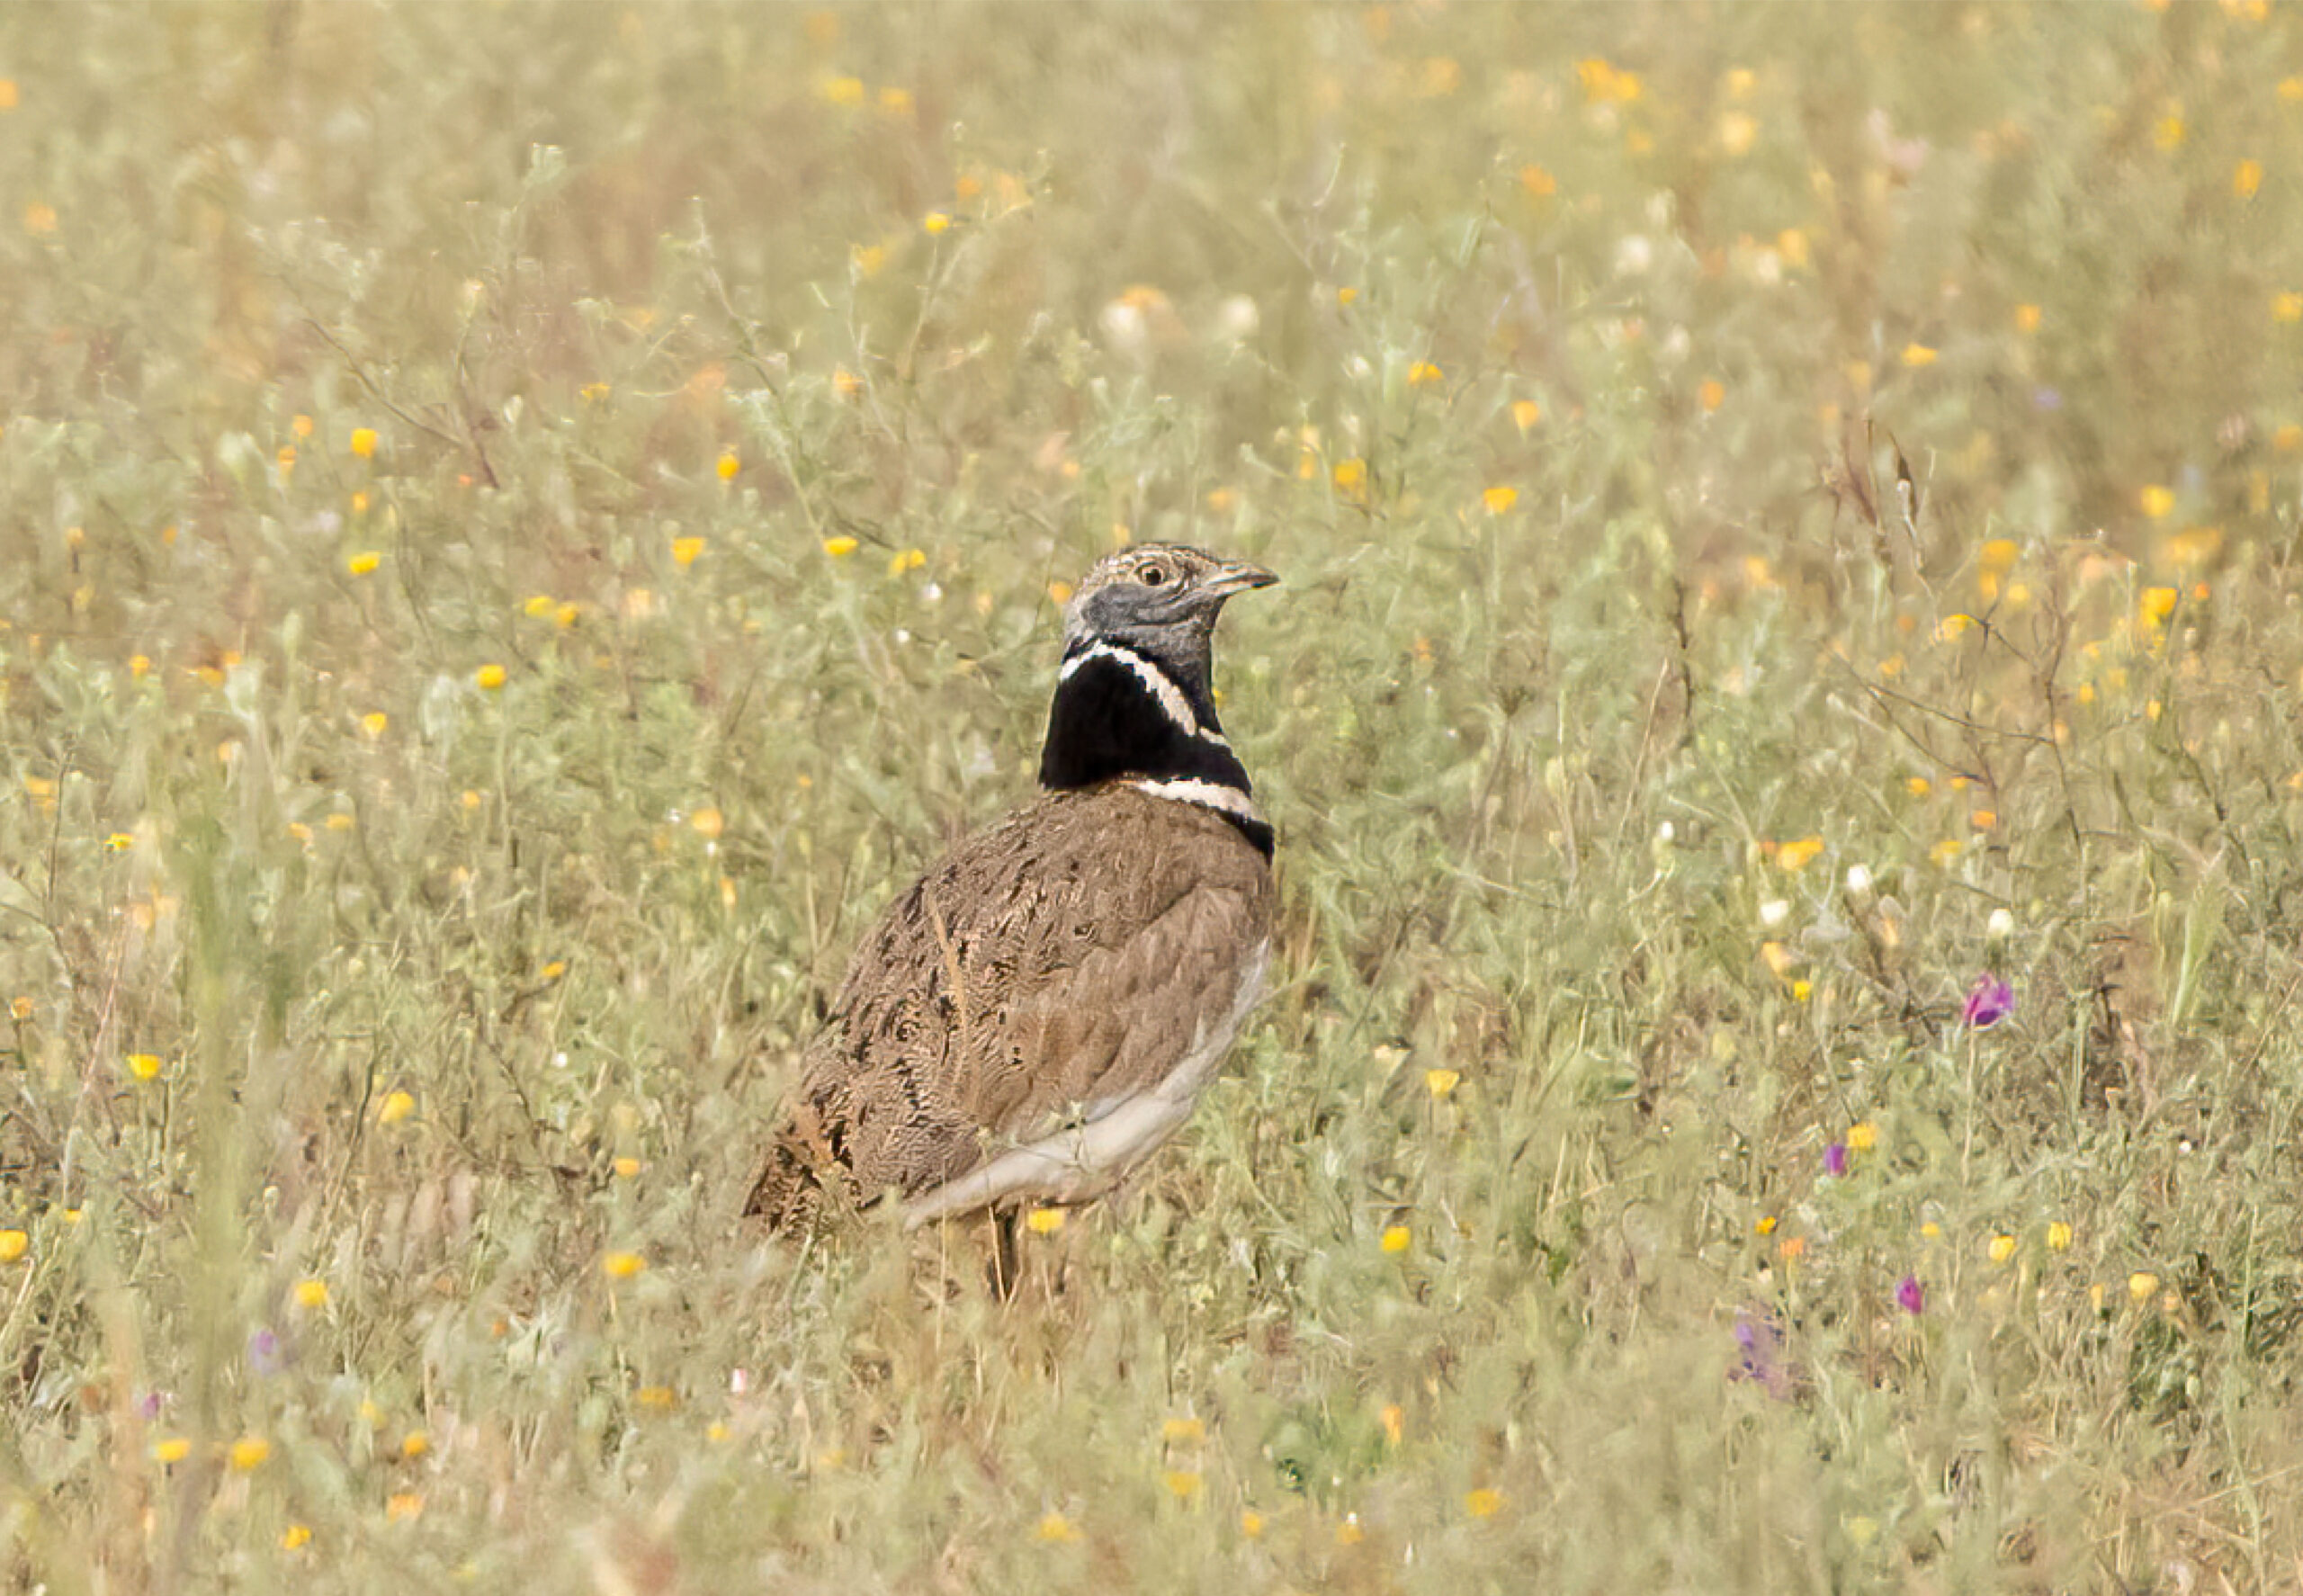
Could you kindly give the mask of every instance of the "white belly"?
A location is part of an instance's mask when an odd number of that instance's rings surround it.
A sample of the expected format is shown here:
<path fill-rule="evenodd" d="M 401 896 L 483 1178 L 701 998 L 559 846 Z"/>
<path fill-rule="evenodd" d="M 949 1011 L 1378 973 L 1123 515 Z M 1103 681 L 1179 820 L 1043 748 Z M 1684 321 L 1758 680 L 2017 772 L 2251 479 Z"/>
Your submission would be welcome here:
<path fill-rule="evenodd" d="M 1020 1197 L 1059 1205 L 1083 1201 L 1106 1190 L 1187 1122 L 1198 1097 L 1220 1067 L 1248 1014 L 1262 994 L 1269 955 L 1268 939 L 1250 955 L 1232 1003 L 1224 1013 L 1201 1025 L 1191 1046 L 1169 1073 L 1155 1084 L 1128 1095 L 1089 1105 L 1084 1119 L 1033 1143 L 1010 1149 L 990 1161 L 906 1203 L 904 1214 L 908 1229 Z"/>

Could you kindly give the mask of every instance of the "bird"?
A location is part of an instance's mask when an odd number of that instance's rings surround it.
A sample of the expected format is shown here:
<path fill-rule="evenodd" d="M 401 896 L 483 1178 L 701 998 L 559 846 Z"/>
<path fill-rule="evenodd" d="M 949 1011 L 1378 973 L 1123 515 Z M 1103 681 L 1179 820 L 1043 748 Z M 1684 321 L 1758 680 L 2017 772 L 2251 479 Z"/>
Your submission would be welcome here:
<path fill-rule="evenodd" d="M 1274 831 L 1218 719 L 1213 679 L 1213 633 L 1227 599 L 1279 579 L 1263 568 L 1178 543 L 1143 543 L 1106 555 L 1080 580 L 1063 609 L 1063 648 L 1041 753 L 1038 797 L 963 839 L 889 905 L 858 943 L 821 1028 L 804 1052 L 797 1083 L 744 1208 L 775 1231 L 808 1227 L 832 1211 L 896 1201 L 906 1230 L 987 1211 L 1011 1226 L 1022 1207 L 1075 1206 L 1105 1194 L 1185 1125 L 1265 987 L 1275 919 Z"/>

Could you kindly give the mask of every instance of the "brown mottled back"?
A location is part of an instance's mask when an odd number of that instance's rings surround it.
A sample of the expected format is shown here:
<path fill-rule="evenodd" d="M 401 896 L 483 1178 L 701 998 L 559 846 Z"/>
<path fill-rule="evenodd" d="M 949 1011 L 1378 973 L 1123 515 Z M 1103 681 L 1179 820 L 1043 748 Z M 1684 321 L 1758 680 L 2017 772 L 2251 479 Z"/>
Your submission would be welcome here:
<path fill-rule="evenodd" d="M 1117 783 L 1046 795 L 964 841 L 891 905 L 859 946 L 825 1029 L 809 1050 L 791 1111 L 746 1209 L 783 1226 L 811 1216 L 832 1185 L 857 1201 L 926 1195 L 999 1153 L 1156 1088 L 1221 1026 L 1244 1008 L 1242 982 L 1259 977 L 1275 906 L 1269 862 L 1235 824 L 1218 811 Z"/>

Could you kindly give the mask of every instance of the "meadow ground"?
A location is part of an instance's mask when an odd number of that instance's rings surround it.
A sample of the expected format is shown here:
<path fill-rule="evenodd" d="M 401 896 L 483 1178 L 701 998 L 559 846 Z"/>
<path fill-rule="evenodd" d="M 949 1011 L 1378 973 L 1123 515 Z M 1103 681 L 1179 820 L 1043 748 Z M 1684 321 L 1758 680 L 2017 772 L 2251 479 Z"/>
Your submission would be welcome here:
<path fill-rule="evenodd" d="M 55 1592 L 287 1590 L 2250 1592 L 2303 1586 L 2303 19 L 2258 0 L 2210 6 L 954 6 L 860 10 L 584 4 L 11 7 L 0 38 L 0 1581 Z M 769 1244 L 735 1217 L 780 1092 L 860 922 L 947 840 L 1029 792 L 1062 584 L 1119 538 L 1181 538 L 1269 563 L 1286 585 L 1233 606 L 1218 656 L 1228 723 L 1281 830 L 1285 926 L 1274 992 L 1188 1131 L 1117 1199 L 1035 1226 L 1017 1301 L 987 1300 L 974 1233 Z"/>

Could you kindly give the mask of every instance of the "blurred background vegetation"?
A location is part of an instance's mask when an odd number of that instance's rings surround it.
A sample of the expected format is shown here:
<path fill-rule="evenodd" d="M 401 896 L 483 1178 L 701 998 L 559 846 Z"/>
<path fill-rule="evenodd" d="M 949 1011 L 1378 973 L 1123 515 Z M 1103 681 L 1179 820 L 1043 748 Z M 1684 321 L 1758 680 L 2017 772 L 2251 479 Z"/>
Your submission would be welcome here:
<path fill-rule="evenodd" d="M 2298 1146 L 2303 587 L 2303 22 L 2272 4 L 935 6 L 278 4 L 19 6 L 0 26 L 0 1568 L 28 1590 L 843 1589 L 2254 1591 L 2303 1583 Z M 1189 1130 L 1126 1193 L 1035 1232 L 1018 1300 L 986 1301 L 973 1234 L 769 1243 L 735 1218 L 768 1118 L 860 922 L 949 840 L 1028 793 L 1064 582 L 1125 538 L 1181 538 L 1269 563 L 1286 585 L 1234 607 L 1218 648 L 1227 723 L 1281 829 L 1285 925 L 1274 995 Z"/>

